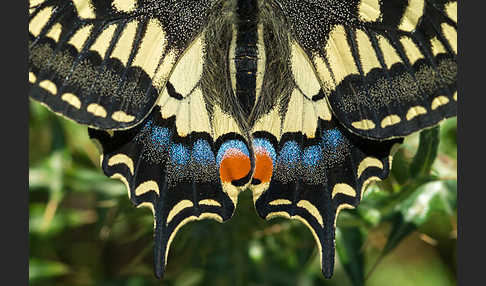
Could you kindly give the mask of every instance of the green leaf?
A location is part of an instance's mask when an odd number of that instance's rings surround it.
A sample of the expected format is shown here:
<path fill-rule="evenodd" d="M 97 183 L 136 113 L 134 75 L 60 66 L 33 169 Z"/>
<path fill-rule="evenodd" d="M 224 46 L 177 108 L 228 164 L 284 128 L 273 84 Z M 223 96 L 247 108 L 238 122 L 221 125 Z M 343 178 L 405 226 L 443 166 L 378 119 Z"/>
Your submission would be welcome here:
<path fill-rule="evenodd" d="M 439 151 L 453 158 L 453 159 L 457 159 L 457 118 L 456 117 L 445 120 L 441 125 L 440 136 L 441 140 L 439 148 Z"/>
<path fill-rule="evenodd" d="M 30 167 L 29 170 L 29 188 L 32 192 L 41 188 L 45 188 L 49 187 L 50 184 L 49 173 L 47 169 L 43 167 Z"/>
<path fill-rule="evenodd" d="M 399 206 L 401 212 L 407 222 L 411 222 L 418 226 L 424 223 L 431 211 L 446 210 L 450 215 L 455 207 L 457 191 L 455 180 L 448 180 L 446 181 L 436 181 L 430 182 L 419 187 L 412 196 L 411 196 Z"/>
<path fill-rule="evenodd" d="M 391 219 L 392 226 L 393 225 L 386 244 L 382 252 L 381 256 L 385 256 L 395 248 L 404 238 L 417 229 L 417 226 L 410 222 L 405 220 L 401 214 L 398 214 Z"/>
<path fill-rule="evenodd" d="M 29 261 L 29 279 L 31 283 L 42 278 L 46 278 L 64 275 L 69 272 L 69 268 L 64 264 L 57 261 L 46 260 L 42 259 L 35 258 L 31 258 Z"/>
<path fill-rule="evenodd" d="M 185 286 L 200 285 L 200 283 L 203 279 L 204 274 L 201 270 L 195 269 L 187 269 L 177 278 L 175 282 L 175 286 Z"/>
<path fill-rule="evenodd" d="M 432 128 L 424 130 L 420 133 L 420 143 L 417 151 L 410 166 L 410 173 L 413 178 L 422 177 L 429 175 L 432 165 L 436 158 L 440 139 L 439 136 L 440 127 L 437 126 Z"/>
<path fill-rule="evenodd" d="M 363 236 L 358 227 L 339 227 L 336 231 L 336 248 L 340 263 L 342 264 L 354 286 L 360 286 L 364 285 L 364 259 L 362 250 L 363 248 Z"/>
<path fill-rule="evenodd" d="M 80 167 L 76 168 L 67 172 L 66 181 L 66 185 L 68 185 L 74 190 L 81 192 L 94 192 L 111 197 L 119 196 L 123 196 L 126 198 L 127 194 L 127 190 L 125 185 L 119 180 L 111 179 L 105 176 L 100 170 L 96 169 L 91 169 Z"/>
<path fill-rule="evenodd" d="M 457 182 L 454 180 L 445 180 L 443 181 L 434 181 L 426 183 L 420 186 L 406 199 L 400 204 L 396 206 L 397 213 L 391 218 L 393 226 L 386 245 L 383 251 L 386 254 L 396 247 L 406 236 L 426 222 L 432 213 L 439 211 L 444 211 L 451 215 L 457 207 Z"/>
<path fill-rule="evenodd" d="M 392 165 L 391 174 L 396 180 L 399 184 L 403 184 L 407 182 L 407 181 L 410 177 L 410 164 L 409 160 L 405 154 L 405 150 L 403 149 L 399 149 L 395 154 L 393 157 L 393 161 Z"/>
<path fill-rule="evenodd" d="M 374 184 L 369 185 L 363 195 L 363 198 L 359 206 L 356 210 L 360 217 L 364 221 L 371 226 L 376 226 L 380 222 L 382 217 L 381 208 L 388 204 L 390 200 L 391 194 L 383 190 L 378 184 L 374 183 Z"/>
<path fill-rule="evenodd" d="M 47 205 L 36 203 L 31 203 L 29 206 L 29 232 L 31 235 L 35 234 L 49 236 L 51 237 L 56 235 L 69 228 L 75 228 L 82 225 L 95 223 L 97 219 L 97 214 L 92 210 L 58 208 L 56 212 L 49 221 L 49 225 L 46 225 L 45 217 L 45 213 Z"/>

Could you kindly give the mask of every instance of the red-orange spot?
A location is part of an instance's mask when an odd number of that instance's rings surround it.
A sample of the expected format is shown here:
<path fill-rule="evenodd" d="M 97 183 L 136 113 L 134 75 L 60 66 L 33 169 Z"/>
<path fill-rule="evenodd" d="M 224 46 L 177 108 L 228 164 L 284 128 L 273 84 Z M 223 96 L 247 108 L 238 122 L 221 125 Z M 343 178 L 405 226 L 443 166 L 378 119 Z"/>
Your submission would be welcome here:
<path fill-rule="evenodd" d="M 255 155 L 255 167 L 254 178 L 259 180 L 264 183 L 269 182 L 272 176 L 273 168 L 273 163 L 271 158 L 267 152 L 256 152 Z"/>
<path fill-rule="evenodd" d="M 248 175 L 251 169 L 251 164 L 249 158 L 244 154 L 240 152 L 236 153 L 237 152 L 231 153 L 233 154 L 224 156 L 220 164 L 219 173 L 220 171 L 220 177 L 222 182 L 230 182 L 234 180 L 238 180 L 243 178 Z"/>

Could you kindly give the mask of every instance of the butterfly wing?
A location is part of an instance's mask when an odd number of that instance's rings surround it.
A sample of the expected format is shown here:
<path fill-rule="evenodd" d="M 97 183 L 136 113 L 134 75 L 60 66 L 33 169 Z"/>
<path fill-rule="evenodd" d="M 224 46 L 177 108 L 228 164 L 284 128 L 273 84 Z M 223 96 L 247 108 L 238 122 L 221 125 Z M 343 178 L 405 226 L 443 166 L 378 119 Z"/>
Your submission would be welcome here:
<path fill-rule="evenodd" d="M 457 112 L 457 61 L 457 1 L 445 0 L 398 0 L 384 1 L 372 0 L 350 1 L 306 1 L 276 0 L 280 13 L 296 41 L 301 46 L 312 63 L 325 94 L 329 99 L 332 110 L 340 122 L 352 132 L 368 138 L 382 139 L 404 136 L 416 131 L 436 124 L 445 118 L 455 116 Z"/>
<path fill-rule="evenodd" d="M 264 36 L 262 45 L 266 51 L 266 72 L 259 101 L 252 114 L 252 143 L 255 156 L 255 168 L 250 186 L 252 190 L 256 210 L 262 218 L 284 217 L 301 221 L 310 229 L 316 240 L 319 250 L 323 275 L 328 278 L 332 276 L 334 264 L 334 246 L 335 224 L 339 211 L 344 208 L 353 208 L 357 206 L 365 188 L 371 181 L 382 179 L 388 176 L 391 162 L 390 151 L 393 145 L 402 141 L 397 139 L 380 142 L 364 139 L 351 133 L 341 125 L 331 111 L 312 67 L 298 43 L 290 38 L 276 21 L 270 9 L 263 12 L 261 29 Z M 270 49 L 278 51 L 275 55 Z"/>
<path fill-rule="evenodd" d="M 165 86 L 174 65 L 188 46 L 202 30 L 207 23 L 216 1 L 177 1 L 180 5 L 174 5 L 173 1 L 110 1 L 72 0 L 66 1 L 30 1 L 29 16 L 29 72 L 30 96 L 60 114 L 77 122 L 101 129 L 123 129 L 136 125 L 148 115 Z"/>
<path fill-rule="evenodd" d="M 102 168 L 107 176 L 120 179 L 127 185 L 131 201 L 137 206 L 146 206 L 152 209 L 154 216 L 154 227 L 155 245 L 154 249 L 155 271 L 158 278 L 163 275 L 171 242 L 179 229 L 187 222 L 208 218 L 223 222 L 231 217 L 236 207 L 238 194 L 249 182 L 253 168 L 252 151 L 248 144 L 245 123 L 239 116 L 238 105 L 227 76 L 229 72 L 218 61 L 225 60 L 219 55 L 227 53 L 232 34 L 230 18 L 220 18 L 210 21 L 205 31 L 195 39 L 179 61 L 167 83 L 167 87 L 159 98 L 149 116 L 140 124 L 130 129 L 112 132 L 90 129 L 90 136 L 100 143 L 102 151 Z"/>
<path fill-rule="evenodd" d="M 91 127 L 90 136 L 101 144 L 103 170 L 108 176 L 122 180 L 128 188 L 130 198 L 136 206 L 149 206 L 154 212 L 154 257 L 157 277 L 163 275 L 170 245 L 179 228 L 190 221 L 208 218 L 225 221 L 233 214 L 239 192 L 249 185 L 253 192 L 256 210 L 260 216 L 267 219 L 278 216 L 301 220 L 310 228 L 319 246 L 324 276 L 330 277 L 333 271 L 335 220 L 341 208 L 358 206 L 365 186 L 373 180 L 385 178 L 389 174 L 391 148 L 398 140 L 384 140 L 418 131 L 456 114 L 456 1 L 422 0 L 309 1 L 277 0 L 260 2 L 259 46 L 258 73 L 256 77 L 256 102 L 247 119 L 235 96 L 238 85 L 235 81 L 235 52 L 233 7 L 223 1 L 209 0 L 131 1 L 43 0 L 30 2 L 29 31 L 29 70 L 30 96 L 56 112 Z M 364 140 L 356 135 L 385 141 Z"/>

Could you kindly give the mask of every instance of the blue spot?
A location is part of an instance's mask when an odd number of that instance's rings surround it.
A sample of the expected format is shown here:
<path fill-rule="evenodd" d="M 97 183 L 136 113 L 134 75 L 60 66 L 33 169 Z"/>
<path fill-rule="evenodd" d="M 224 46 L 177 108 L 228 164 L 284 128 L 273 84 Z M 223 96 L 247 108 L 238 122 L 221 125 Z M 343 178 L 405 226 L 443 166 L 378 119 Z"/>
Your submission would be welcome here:
<path fill-rule="evenodd" d="M 322 151 L 320 147 L 321 146 L 315 145 L 306 148 L 303 153 L 303 157 L 302 160 L 304 164 L 308 167 L 316 167 L 318 164 L 322 159 Z"/>
<path fill-rule="evenodd" d="M 255 138 L 257 139 L 253 139 L 253 143 L 255 152 L 258 152 L 258 149 L 261 148 L 267 151 L 270 156 L 271 160 L 272 158 L 273 165 L 275 165 L 276 157 L 276 152 L 273 146 L 269 141 L 269 140 L 262 138 Z"/>
<path fill-rule="evenodd" d="M 168 128 L 161 127 L 157 126 L 153 126 L 150 135 L 150 139 L 153 145 L 156 146 L 157 150 L 161 151 L 165 151 L 167 147 L 169 144 L 171 134 Z"/>
<path fill-rule="evenodd" d="M 227 150 L 232 148 L 237 149 L 249 157 L 249 152 L 246 145 L 241 141 L 239 140 L 229 140 L 225 142 L 224 142 L 219 149 L 218 152 L 216 159 L 217 164 L 220 165 L 224 155 L 225 155 Z"/>
<path fill-rule="evenodd" d="M 323 132 L 322 138 L 322 142 L 325 148 L 328 149 L 335 149 L 341 145 L 343 144 L 343 136 L 339 130 L 337 129 L 331 129 Z"/>
<path fill-rule="evenodd" d="M 215 158 L 213 153 L 209 144 L 206 140 L 200 139 L 199 139 L 194 143 L 192 152 L 193 158 L 197 163 L 205 165 L 215 162 Z"/>
<path fill-rule="evenodd" d="M 178 165 L 184 165 L 188 163 L 190 159 L 190 151 L 186 147 L 179 143 L 180 144 L 172 144 L 170 147 L 169 154 L 173 164 Z"/>
<path fill-rule="evenodd" d="M 294 141 L 289 141 L 284 144 L 284 145 L 281 150 L 279 156 L 279 162 L 281 162 L 287 164 L 292 164 L 296 163 L 300 160 L 301 152 L 299 145 Z"/>
<path fill-rule="evenodd" d="M 154 125 L 152 120 L 148 120 L 144 125 L 142 129 L 140 134 L 145 134 L 142 136 L 148 136 L 148 139 L 154 148 L 158 151 L 162 152 L 166 150 L 168 146 L 170 141 L 171 133 L 169 129 L 164 127 L 156 126 Z"/>

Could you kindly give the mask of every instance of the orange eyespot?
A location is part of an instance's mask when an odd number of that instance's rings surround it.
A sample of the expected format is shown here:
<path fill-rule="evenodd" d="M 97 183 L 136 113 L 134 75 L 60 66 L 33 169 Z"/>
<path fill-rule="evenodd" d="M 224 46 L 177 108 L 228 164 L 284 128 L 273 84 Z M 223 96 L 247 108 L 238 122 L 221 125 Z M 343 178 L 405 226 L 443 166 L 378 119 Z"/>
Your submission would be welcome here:
<path fill-rule="evenodd" d="M 255 152 L 255 170 L 253 178 L 259 180 L 263 183 L 269 182 L 272 176 L 273 168 L 273 164 L 272 159 L 268 153 L 263 151 L 257 152 L 259 151 Z"/>
<path fill-rule="evenodd" d="M 219 167 L 220 177 L 221 181 L 227 183 L 232 181 L 241 179 L 248 175 L 251 169 L 251 165 L 249 157 L 241 151 L 234 149 L 228 149 L 222 159 Z"/>

